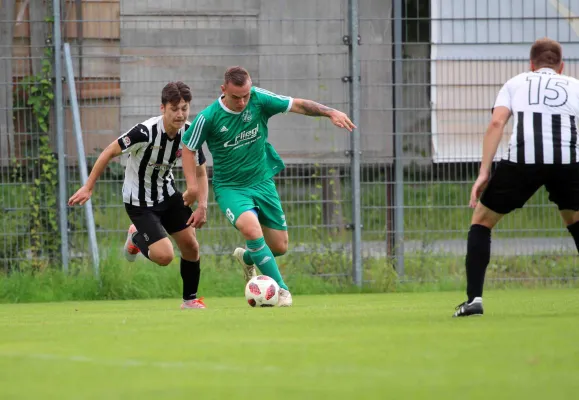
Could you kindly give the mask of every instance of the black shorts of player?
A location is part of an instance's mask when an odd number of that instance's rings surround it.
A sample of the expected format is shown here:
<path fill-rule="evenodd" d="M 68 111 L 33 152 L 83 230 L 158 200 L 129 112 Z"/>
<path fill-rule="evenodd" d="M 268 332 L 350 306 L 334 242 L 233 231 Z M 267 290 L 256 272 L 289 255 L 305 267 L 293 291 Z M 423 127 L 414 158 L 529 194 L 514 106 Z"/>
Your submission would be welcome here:
<path fill-rule="evenodd" d="M 130 204 L 125 203 L 125 208 L 132 222 L 135 226 L 138 232 L 142 233 L 149 246 L 150 245 L 164 238 L 169 234 L 176 233 L 188 227 L 187 222 L 192 213 L 191 208 L 184 205 L 181 193 L 177 191 L 174 195 L 157 205 L 150 207 L 135 206 Z"/>
<path fill-rule="evenodd" d="M 531 164 L 517 164 L 503 159 L 498 165 L 480 199 L 482 204 L 493 211 L 500 214 L 507 214 L 514 210 L 522 207 L 540 187 L 544 186 L 549 194 L 549 200 L 557 205 L 559 210 L 579 210 L 579 164 L 547 164 L 543 165 Z"/>

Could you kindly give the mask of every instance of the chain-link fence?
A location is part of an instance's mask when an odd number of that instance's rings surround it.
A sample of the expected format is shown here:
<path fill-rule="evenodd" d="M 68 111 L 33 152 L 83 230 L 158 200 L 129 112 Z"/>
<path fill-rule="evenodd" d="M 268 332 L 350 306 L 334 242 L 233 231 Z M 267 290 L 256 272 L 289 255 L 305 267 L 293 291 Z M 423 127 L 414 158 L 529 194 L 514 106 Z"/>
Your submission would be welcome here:
<path fill-rule="evenodd" d="M 165 2 L 117 1 L 119 18 L 103 40 L 103 32 L 94 31 L 92 37 L 85 28 L 83 39 L 69 38 L 74 54 L 74 66 L 84 69 L 76 74 L 87 154 L 92 154 L 93 160 L 106 145 L 135 124 L 159 114 L 160 92 L 169 80 L 183 80 L 193 89 L 190 120 L 219 96 L 224 71 L 230 65 L 242 65 L 250 71 L 254 84 L 280 94 L 315 99 L 329 106 L 348 111 L 349 83 L 343 79 L 349 72 L 348 46 L 343 39 L 348 30 L 346 1 L 302 2 L 297 3 L 252 1 L 211 4 Z M 270 122 L 269 138 L 289 167 L 276 178 L 289 226 L 293 251 L 305 251 L 331 237 L 341 243 L 349 241 L 345 226 L 348 221 L 348 189 L 339 181 L 347 178 L 349 159 L 345 153 L 349 145 L 348 134 L 332 127 L 328 121 L 292 115 L 274 117 Z M 93 198 L 99 243 L 115 249 L 123 242 L 129 222 L 121 198 L 124 158 L 108 169 L 100 180 Z M 210 190 L 208 223 L 198 234 L 204 253 L 229 254 L 235 246 L 243 244 L 241 238 L 221 213 Z M 75 208 L 71 239 L 83 244 L 86 234 L 81 209 Z M 68 165 L 75 165 L 71 122 L 67 120 Z M 80 184 L 75 170 L 70 168 L 68 180 L 71 190 Z M 95 9 L 93 14 L 84 16 L 83 21 L 105 19 Z M 177 171 L 177 184 L 184 188 L 181 171 Z M 212 162 L 210 156 L 208 163 L 210 175 Z"/>
<path fill-rule="evenodd" d="M 534 40 L 547 36 L 562 43 L 566 65 L 564 73 L 577 77 L 579 5 L 571 1 L 480 1 L 474 2 L 438 0 L 403 9 L 405 22 L 402 26 L 402 81 L 395 82 L 401 89 L 401 99 L 394 104 L 395 116 L 400 119 L 394 140 L 401 139 L 402 153 L 395 153 L 394 168 L 404 166 L 402 185 L 399 179 L 386 178 L 386 182 L 403 187 L 403 208 L 394 203 L 394 222 L 391 234 L 396 235 L 403 229 L 405 257 L 404 265 L 407 278 L 428 280 L 463 274 L 466 242 L 472 211 L 468 206 L 471 187 L 477 175 L 482 149 L 482 139 L 491 115 L 491 109 L 499 89 L 506 80 L 529 69 L 529 50 Z M 493 231 L 492 258 L 487 277 L 495 280 L 568 279 L 577 276 L 576 250 L 574 243 L 544 190 L 540 190 L 523 209 L 505 217 Z M 501 158 L 511 131 L 509 123 L 495 161 Z"/>
<path fill-rule="evenodd" d="M 58 230 L 58 216 L 56 208 L 55 188 L 57 181 L 55 173 L 56 158 L 53 153 L 54 131 L 52 121 L 53 83 L 52 10 L 42 1 L 19 2 L 4 0 L 0 4 L 0 179 L 0 201 L 2 208 L 0 219 L 0 262 L 5 269 L 19 265 L 24 262 L 40 267 L 59 257 L 59 241 L 51 239 L 50 233 Z"/>
<path fill-rule="evenodd" d="M 254 84 L 280 94 L 311 99 L 350 113 L 358 106 L 360 177 L 353 173 L 351 137 L 325 120 L 294 115 L 276 116 L 270 122 L 270 139 L 288 166 L 276 179 L 290 230 L 290 252 L 331 252 L 326 273 L 350 274 L 352 268 L 354 197 L 359 195 L 362 264 L 366 269 L 377 263 L 388 264 L 410 279 L 434 280 L 462 274 L 471 210 L 467 207 L 470 188 L 476 175 L 482 140 L 494 98 L 502 82 L 527 68 L 528 49 L 536 37 L 549 36 L 563 43 L 568 74 L 577 75 L 578 8 L 569 1 L 533 1 L 523 8 L 522 0 L 465 2 L 401 0 L 232 0 L 227 2 L 110 0 L 100 1 L 61 1 L 61 38 L 71 46 L 87 162 L 90 168 L 101 150 L 132 125 L 160 113 L 160 91 L 168 81 L 183 80 L 194 90 L 190 119 L 218 97 L 224 69 L 239 64 L 250 70 Z M 0 145 L 1 155 L 0 196 L 3 207 L 0 238 L 0 262 L 7 268 L 26 262 L 48 262 L 59 257 L 58 196 L 57 159 L 65 160 L 68 196 L 81 185 L 70 106 L 64 82 L 64 131 L 66 154 L 55 154 L 54 73 L 51 0 L 1 0 Z M 494 235 L 491 277 L 506 278 L 544 277 L 535 264 L 545 262 L 575 266 L 573 246 L 542 190 L 525 209 L 503 220 Z M 111 163 L 97 185 L 92 199 L 100 251 L 120 248 L 130 222 L 123 208 L 121 190 L 124 170 L 122 158 Z M 221 214 L 210 193 L 209 224 L 198 233 L 205 253 L 227 254 L 243 241 Z M 68 236 L 70 259 L 88 260 L 86 223 L 83 208 L 68 208 Z M 550 269 L 548 277 L 569 277 L 574 268 Z M 352 15 L 358 18 L 359 38 L 352 37 Z M 348 261 L 338 268 L 331 264 L 341 257 Z M 353 65 L 359 66 L 360 77 L 352 76 Z M 178 184 L 184 186 L 181 172 L 177 170 Z M 358 178 L 360 190 L 352 192 Z"/>

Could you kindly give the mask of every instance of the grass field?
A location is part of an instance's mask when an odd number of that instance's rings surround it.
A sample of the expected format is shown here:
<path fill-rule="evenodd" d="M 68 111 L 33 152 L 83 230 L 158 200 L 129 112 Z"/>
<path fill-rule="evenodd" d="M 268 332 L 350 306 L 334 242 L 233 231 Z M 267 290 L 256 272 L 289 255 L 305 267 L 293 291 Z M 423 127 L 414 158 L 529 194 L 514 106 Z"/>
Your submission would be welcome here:
<path fill-rule="evenodd" d="M 178 300 L 115 301 L 0 305 L 0 399 L 179 399 L 326 399 L 573 399 L 579 389 L 579 341 L 579 289 L 539 290 L 489 290 L 485 295 L 485 316 L 481 318 L 450 319 L 454 306 L 464 298 L 457 292 L 306 296 L 296 296 L 293 309 L 252 309 L 244 304 L 243 298 L 206 298 L 208 309 L 180 311 Z"/>

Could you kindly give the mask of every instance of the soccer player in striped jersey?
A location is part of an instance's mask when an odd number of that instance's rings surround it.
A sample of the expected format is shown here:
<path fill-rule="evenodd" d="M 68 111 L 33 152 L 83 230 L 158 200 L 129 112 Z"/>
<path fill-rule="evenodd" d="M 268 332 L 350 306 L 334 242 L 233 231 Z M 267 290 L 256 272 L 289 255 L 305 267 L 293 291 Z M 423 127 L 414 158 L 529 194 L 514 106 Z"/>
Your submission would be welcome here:
<path fill-rule="evenodd" d="M 286 253 L 288 246 L 287 222 L 273 179 L 285 166 L 279 155 L 268 141 L 268 119 L 277 114 L 291 112 L 312 116 L 328 117 L 334 125 L 351 131 L 355 126 L 344 113 L 309 100 L 281 96 L 257 87 L 253 87 L 249 73 L 242 67 L 230 67 L 225 73 L 221 96 L 211 105 L 199 113 L 183 137 L 183 166 L 188 188 L 183 197 L 185 204 L 192 204 L 199 186 L 194 173 L 194 159 L 205 141 L 213 157 L 213 184 L 216 200 L 221 210 L 233 226 L 240 231 L 246 241 L 247 249 L 236 248 L 233 254 L 243 266 L 246 280 L 256 275 L 255 266 L 264 274 L 276 280 L 280 287 L 279 306 L 292 306 L 291 294 L 280 273 L 275 258 Z"/>
<path fill-rule="evenodd" d="M 544 186 L 549 194 L 549 200 L 557 205 L 563 220 L 579 249 L 579 161 L 577 149 L 577 118 L 579 114 L 579 81 L 563 74 L 562 48 L 558 42 L 545 38 L 536 41 L 530 49 L 530 71 L 519 74 L 506 82 L 499 92 L 493 108 L 492 117 L 483 141 L 483 152 L 479 175 L 471 191 L 470 205 L 474 210 L 468 235 L 466 261 L 467 301 L 458 305 L 453 316 L 458 317 L 483 314 L 482 295 L 486 269 L 490 260 L 491 240 L 491 231 L 503 216 L 523 206 L 540 187 Z M 512 114 L 514 120 L 513 131 L 507 152 L 491 177 L 491 166 L 506 125 Z"/>
<path fill-rule="evenodd" d="M 199 151 L 191 167 L 199 183 L 197 194 L 198 205 L 194 212 L 183 203 L 183 196 L 176 188 L 172 170 L 182 154 L 181 136 L 189 126 L 188 118 L 192 96 L 190 88 L 182 82 L 170 82 L 163 89 L 161 95 L 161 115 L 149 119 L 133 127 L 110 144 L 99 156 L 86 183 L 69 200 L 69 205 L 83 204 L 90 199 L 96 181 L 113 158 L 125 153 L 129 155 L 126 166 L 122 193 L 126 211 L 132 222 L 129 228 L 124 250 L 126 259 L 133 262 L 139 252 L 158 265 L 167 266 L 174 258 L 173 246 L 166 233 L 173 237 L 181 253 L 180 270 L 183 283 L 183 302 L 180 308 L 205 308 L 202 298 L 196 297 L 200 278 L 200 264 L 199 245 L 196 238 L 195 228 L 200 228 L 206 221 L 208 182 L 203 151 Z"/>

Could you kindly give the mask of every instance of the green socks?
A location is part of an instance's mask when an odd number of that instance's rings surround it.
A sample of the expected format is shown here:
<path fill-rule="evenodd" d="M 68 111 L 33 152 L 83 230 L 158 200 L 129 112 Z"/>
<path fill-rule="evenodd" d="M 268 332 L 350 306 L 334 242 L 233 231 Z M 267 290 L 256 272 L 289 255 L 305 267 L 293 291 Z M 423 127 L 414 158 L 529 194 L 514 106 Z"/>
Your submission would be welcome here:
<path fill-rule="evenodd" d="M 281 288 L 288 290 L 287 286 L 284 282 L 272 252 L 265 242 L 264 237 L 258 238 L 260 239 L 246 241 L 248 251 L 246 251 L 243 258 L 247 265 L 255 264 L 263 274 L 270 277 L 276 281 Z M 247 262 L 247 258 L 250 258 L 251 264 Z"/>
<path fill-rule="evenodd" d="M 247 250 L 246 250 L 243 256 L 243 260 L 245 264 L 250 265 L 254 265 L 254 262 L 251 257 L 251 252 Z M 282 255 L 284 254 L 281 254 L 273 253 L 274 257 L 277 257 Z"/>
<path fill-rule="evenodd" d="M 245 264 L 249 265 L 253 265 L 254 263 L 251 257 L 251 252 L 247 250 L 246 250 L 243 255 L 243 260 Z"/>

